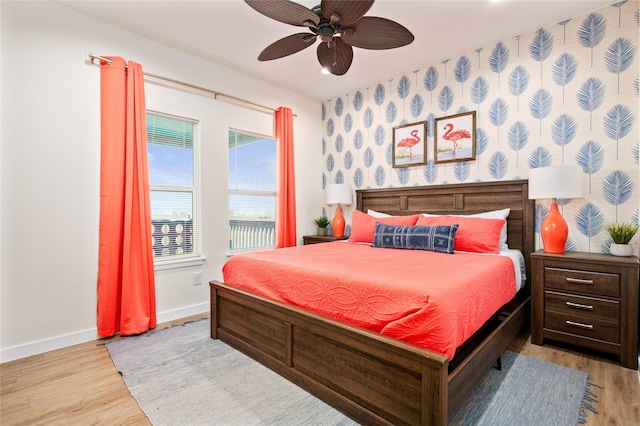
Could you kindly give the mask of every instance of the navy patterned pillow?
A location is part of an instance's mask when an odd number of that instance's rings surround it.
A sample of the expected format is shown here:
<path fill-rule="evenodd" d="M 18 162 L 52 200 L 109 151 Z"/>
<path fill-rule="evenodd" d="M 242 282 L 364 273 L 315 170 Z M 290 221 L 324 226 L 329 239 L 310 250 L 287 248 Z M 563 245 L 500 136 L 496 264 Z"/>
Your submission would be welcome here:
<path fill-rule="evenodd" d="M 455 235 L 459 224 L 432 226 L 402 226 L 382 224 L 377 222 L 372 243 L 372 247 L 424 250 L 436 252 L 454 254 Z"/>

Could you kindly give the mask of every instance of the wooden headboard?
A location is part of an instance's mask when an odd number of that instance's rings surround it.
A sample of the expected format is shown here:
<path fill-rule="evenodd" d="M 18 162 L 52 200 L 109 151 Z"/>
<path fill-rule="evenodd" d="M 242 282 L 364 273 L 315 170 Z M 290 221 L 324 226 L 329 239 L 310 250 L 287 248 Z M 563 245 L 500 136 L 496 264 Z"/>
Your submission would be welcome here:
<path fill-rule="evenodd" d="M 514 180 L 514 181 L 453 184 L 356 190 L 357 210 L 365 212 L 369 209 L 394 215 L 409 215 L 419 213 L 446 214 L 471 214 L 508 208 L 512 209 L 507 221 L 508 243 L 509 247 L 521 250 L 525 258 L 527 271 L 527 288 L 530 282 L 530 255 L 535 249 L 534 229 L 535 223 L 535 208 L 534 201 L 528 199 L 528 180 Z"/>

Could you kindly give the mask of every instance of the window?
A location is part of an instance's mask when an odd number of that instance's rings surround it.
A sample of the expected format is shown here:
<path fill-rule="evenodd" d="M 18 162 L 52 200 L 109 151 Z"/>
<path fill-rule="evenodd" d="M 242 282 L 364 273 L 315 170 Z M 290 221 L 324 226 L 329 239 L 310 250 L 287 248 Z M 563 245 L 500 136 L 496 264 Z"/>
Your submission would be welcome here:
<path fill-rule="evenodd" d="M 153 247 L 154 260 L 172 260 L 200 256 L 198 209 L 199 199 L 199 152 L 198 123 L 193 120 L 151 112 L 147 112 L 148 157 Z"/>
<path fill-rule="evenodd" d="M 229 227 L 230 231 L 229 248 L 231 252 L 275 247 L 276 163 L 276 144 L 274 138 L 230 129 L 228 134 L 229 158 Z"/>

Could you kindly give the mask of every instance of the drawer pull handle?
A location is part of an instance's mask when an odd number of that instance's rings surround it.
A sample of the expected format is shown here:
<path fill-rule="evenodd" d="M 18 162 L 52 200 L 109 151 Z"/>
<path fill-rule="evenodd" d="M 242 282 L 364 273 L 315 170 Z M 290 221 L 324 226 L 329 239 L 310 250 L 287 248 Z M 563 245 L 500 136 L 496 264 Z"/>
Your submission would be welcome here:
<path fill-rule="evenodd" d="M 593 325 L 580 323 L 567 320 L 566 322 L 565 320 L 566 325 L 586 329 L 593 330 L 594 326 Z"/>
<path fill-rule="evenodd" d="M 569 307 L 587 310 L 592 310 L 595 308 L 591 305 L 587 305 L 575 303 L 567 301 L 566 303 L 565 301 L 565 305 Z"/>
<path fill-rule="evenodd" d="M 591 285 L 594 284 L 593 280 L 581 279 L 575 278 L 571 278 L 567 277 L 566 280 L 568 283 L 583 284 L 587 284 Z"/>

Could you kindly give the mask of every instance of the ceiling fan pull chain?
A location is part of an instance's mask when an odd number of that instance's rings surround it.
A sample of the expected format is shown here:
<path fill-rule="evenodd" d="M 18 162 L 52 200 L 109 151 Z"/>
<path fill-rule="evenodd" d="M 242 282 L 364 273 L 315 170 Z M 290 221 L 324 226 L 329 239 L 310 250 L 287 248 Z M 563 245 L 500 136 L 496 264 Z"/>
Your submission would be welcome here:
<path fill-rule="evenodd" d="M 335 67 L 337 64 L 337 54 L 336 43 L 333 43 L 333 62 L 332 66 Z"/>

